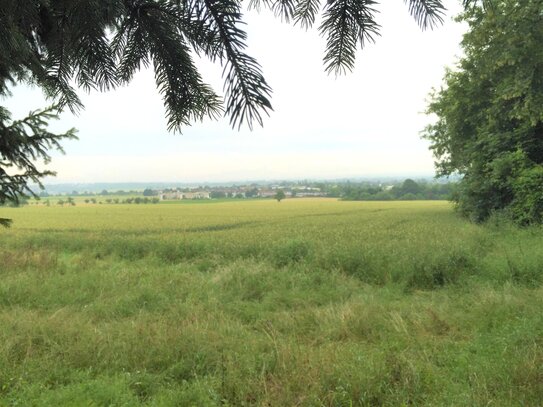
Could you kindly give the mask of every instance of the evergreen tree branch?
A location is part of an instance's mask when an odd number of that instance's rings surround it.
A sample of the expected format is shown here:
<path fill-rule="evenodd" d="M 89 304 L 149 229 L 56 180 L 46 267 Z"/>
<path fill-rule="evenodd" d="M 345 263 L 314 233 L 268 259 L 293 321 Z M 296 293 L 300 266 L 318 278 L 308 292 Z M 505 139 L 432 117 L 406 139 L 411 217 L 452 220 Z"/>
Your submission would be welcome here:
<path fill-rule="evenodd" d="M 223 72 L 225 78 L 226 114 L 230 116 L 230 122 L 233 127 L 240 127 L 245 121 L 251 129 L 255 120 L 258 124 L 263 125 L 261 111 L 267 114 L 273 109 L 269 100 L 271 89 L 262 75 L 261 69 L 256 60 L 243 52 L 245 48 L 246 33 L 239 28 L 242 16 L 238 2 L 233 0 L 203 0 L 212 20 L 213 25 L 222 41 L 223 52 L 220 59 L 226 59 Z"/>
<path fill-rule="evenodd" d="M 190 50 L 178 28 L 181 18 L 178 8 L 166 1 L 158 2 L 149 2 L 141 2 L 131 10 L 130 16 L 138 15 L 138 19 L 132 18 L 127 25 L 130 29 L 124 29 L 117 43 L 124 44 L 125 55 L 121 59 L 121 78 L 128 81 L 141 61 L 147 61 L 147 54 L 153 62 L 157 86 L 163 97 L 167 112 L 169 130 L 180 130 L 182 125 L 187 125 L 196 120 L 201 120 L 206 116 L 216 117 L 222 112 L 220 99 L 208 85 L 204 84 L 190 56 Z M 140 52 L 143 48 L 146 52 Z"/>
<path fill-rule="evenodd" d="M 432 29 L 437 25 L 443 23 L 443 18 L 446 10 L 441 0 L 404 0 L 408 5 L 410 14 L 414 17 L 418 25 L 424 30 L 429 28 Z"/>
<path fill-rule="evenodd" d="M 294 23 L 299 25 L 303 28 L 307 29 L 313 26 L 320 8 L 320 0 L 298 0 L 295 8 L 294 17 Z"/>
<path fill-rule="evenodd" d="M 74 128 L 65 133 L 59 134 L 52 133 L 47 130 L 48 122 L 53 119 L 58 119 L 58 106 L 52 106 L 45 109 L 32 112 L 22 120 L 12 121 L 10 113 L 7 109 L 0 107 L 0 206 L 7 202 L 18 202 L 20 196 L 36 195 L 27 184 L 32 181 L 41 187 L 41 178 L 55 174 L 47 170 L 39 170 L 36 166 L 36 162 L 41 160 L 46 164 L 50 162 L 49 150 L 54 149 L 63 152 L 60 141 L 67 139 L 77 139 Z"/>
<path fill-rule="evenodd" d="M 326 37 L 327 41 L 326 52 L 324 58 L 325 68 L 328 73 L 333 72 L 337 74 L 345 73 L 347 70 L 351 71 L 354 67 L 356 51 L 358 44 L 363 48 L 366 42 L 374 42 L 375 36 L 379 35 L 379 26 L 374 19 L 374 15 L 376 11 L 372 6 L 376 3 L 372 0 L 337 0 L 327 2 L 324 10 L 323 21 L 319 29 L 322 35 Z"/>

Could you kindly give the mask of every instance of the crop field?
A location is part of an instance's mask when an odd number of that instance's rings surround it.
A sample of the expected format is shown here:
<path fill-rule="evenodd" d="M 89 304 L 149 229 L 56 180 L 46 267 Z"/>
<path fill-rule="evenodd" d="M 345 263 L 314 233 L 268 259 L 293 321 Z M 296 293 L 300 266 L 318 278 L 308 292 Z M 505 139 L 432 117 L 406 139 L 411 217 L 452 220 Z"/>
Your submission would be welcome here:
<path fill-rule="evenodd" d="M 543 406 L 543 228 L 518 229 L 498 220 L 477 226 L 457 217 L 447 202 L 342 202 L 331 199 L 288 199 L 281 202 L 263 200 L 182 205 L 121 205 L 33 206 L 0 209 L 0 216 L 14 218 L 13 228 L 0 230 L 0 406 L 498 406 Z"/>

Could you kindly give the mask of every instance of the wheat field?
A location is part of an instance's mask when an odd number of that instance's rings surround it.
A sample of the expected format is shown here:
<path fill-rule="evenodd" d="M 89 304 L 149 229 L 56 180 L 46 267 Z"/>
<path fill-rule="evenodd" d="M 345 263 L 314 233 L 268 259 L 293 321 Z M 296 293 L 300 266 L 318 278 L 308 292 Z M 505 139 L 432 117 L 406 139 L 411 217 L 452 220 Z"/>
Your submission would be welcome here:
<path fill-rule="evenodd" d="M 33 206 L 0 209 L 0 216 L 14 218 L 13 228 L 0 230 L 0 406 L 420 406 L 537 406 L 543 404 L 543 229 L 517 229 L 499 220 L 477 226 L 458 217 L 446 202 L 343 202 L 332 199 L 288 199 L 281 202 L 265 200 L 158 205 L 121 205 Z"/>

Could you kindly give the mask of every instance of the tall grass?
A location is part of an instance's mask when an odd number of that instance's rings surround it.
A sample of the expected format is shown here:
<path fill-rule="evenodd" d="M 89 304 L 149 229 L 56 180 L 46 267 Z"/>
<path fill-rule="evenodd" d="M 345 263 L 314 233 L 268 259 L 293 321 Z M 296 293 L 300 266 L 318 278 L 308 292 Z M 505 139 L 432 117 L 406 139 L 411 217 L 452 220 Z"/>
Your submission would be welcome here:
<path fill-rule="evenodd" d="M 455 217 L 447 203 L 438 202 L 409 202 L 371 203 L 297 199 L 280 202 L 258 201 L 198 205 L 34 207 L 4 210 L 16 221 L 12 229 L 0 231 L 0 405 L 214 406 L 273 405 L 342 406 L 457 405 L 541 405 L 543 401 L 543 234 L 541 229 L 516 229 L 506 225 L 476 226 Z"/>

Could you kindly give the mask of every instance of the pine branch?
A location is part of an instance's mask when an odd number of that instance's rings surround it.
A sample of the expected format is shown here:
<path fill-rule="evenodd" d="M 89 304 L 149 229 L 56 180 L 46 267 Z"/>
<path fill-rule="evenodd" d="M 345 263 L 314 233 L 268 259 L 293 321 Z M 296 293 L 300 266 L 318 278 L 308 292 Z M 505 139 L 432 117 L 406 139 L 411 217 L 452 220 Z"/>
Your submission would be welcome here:
<path fill-rule="evenodd" d="M 259 12 L 263 9 L 266 8 L 270 10 L 274 9 L 273 8 L 274 0 L 250 0 L 248 5 L 248 9 L 251 10 L 253 9 Z"/>
<path fill-rule="evenodd" d="M 60 141 L 66 139 L 77 139 L 74 128 L 62 134 L 51 133 L 47 129 L 49 121 L 53 119 L 58 119 L 58 106 L 52 106 L 43 110 L 32 112 L 22 120 L 12 121 L 10 113 L 4 108 L 0 106 L 0 205 L 9 202 L 18 203 L 21 196 L 25 197 L 29 195 L 36 196 L 34 192 L 28 186 L 29 182 L 33 182 L 42 188 L 41 178 L 55 174 L 48 170 L 39 170 L 36 166 L 36 162 L 40 160 L 47 164 L 50 160 L 49 150 L 54 149 L 63 152 Z M 15 170 L 15 174 L 8 173 L 7 169 Z"/>
<path fill-rule="evenodd" d="M 272 10 L 275 16 L 281 18 L 282 21 L 289 22 L 294 19 L 296 9 L 297 1 L 293 0 L 275 0 L 272 6 Z"/>
<path fill-rule="evenodd" d="M 196 120 L 201 120 L 206 116 L 216 117 L 221 112 L 220 99 L 208 85 L 204 84 L 190 55 L 190 51 L 179 29 L 182 18 L 178 8 L 166 1 L 158 2 L 141 2 L 130 11 L 130 15 L 139 17 L 132 18 L 121 32 L 117 43 L 126 45 L 121 65 L 121 78 L 129 80 L 134 72 L 139 66 L 140 61 L 147 60 L 147 53 L 153 62 L 155 70 L 155 79 L 160 93 L 162 94 L 167 111 L 169 130 L 180 130 L 182 125 L 189 125 Z M 146 52 L 140 52 L 143 48 Z"/>
<path fill-rule="evenodd" d="M 299 24 L 306 29 L 310 28 L 314 23 L 317 15 L 320 8 L 320 0 L 298 0 L 295 8 L 294 17 L 294 23 Z"/>
<path fill-rule="evenodd" d="M 72 47 L 72 59 L 78 61 L 77 68 L 76 78 L 78 85 L 89 91 L 90 89 L 109 90 L 116 87 L 118 81 L 117 76 L 116 64 L 110 42 L 106 33 L 106 28 L 108 24 L 108 9 L 102 10 L 99 6 L 96 1 L 81 1 L 73 3 L 68 16 L 74 16 L 71 25 L 73 28 L 71 33 L 72 41 L 76 40 Z M 76 16 L 85 15 L 85 20 L 79 21 Z"/>
<path fill-rule="evenodd" d="M 462 0 L 463 6 L 467 9 L 473 7 L 480 6 L 484 9 L 493 9 L 496 5 L 496 0 Z"/>
<path fill-rule="evenodd" d="M 220 37 L 213 24 L 213 20 L 206 8 L 205 4 L 199 0 L 178 0 L 180 11 L 180 33 L 192 48 L 199 56 L 204 55 L 214 62 L 223 51 L 222 42 Z"/>
<path fill-rule="evenodd" d="M 245 48 L 246 33 L 238 27 L 242 24 L 240 8 L 238 2 L 233 0 L 203 0 L 206 6 L 215 28 L 222 42 L 223 50 L 221 57 L 226 59 L 223 72 L 225 79 L 225 92 L 227 101 L 226 114 L 230 116 L 230 122 L 233 127 L 240 127 L 245 121 L 251 129 L 255 120 L 258 124 L 263 125 L 261 111 L 268 114 L 272 107 L 268 98 L 271 94 L 271 89 L 263 77 L 260 66 L 256 60 L 243 52 Z"/>
<path fill-rule="evenodd" d="M 441 0 L 405 0 L 408 5 L 410 14 L 414 17 L 418 25 L 424 30 L 428 28 L 432 29 L 437 25 L 443 23 L 443 19 L 446 10 Z"/>
<path fill-rule="evenodd" d="M 148 67 L 150 63 L 148 39 L 146 33 L 138 22 L 138 9 L 134 7 L 128 11 L 122 20 L 117 23 L 118 27 L 115 35 L 112 41 L 112 46 L 113 52 L 119 61 L 118 68 L 118 78 L 121 83 L 126 84 L 131 80 L 135 72 L 139 70 L 141 66 Z"/>
<path fill-rule="evenodd" d="M 326 36 L 327 40 L 326 52 L 324 57 L 325 69 L 328 73 L 333 72 L 337 75 L 353 69 L 356 55 L 356 50 L 359 43 L 362 49 L 367 41 L 374 42 L 374 37 L 378 35 L 379 26 L 375 21 L 373 15 L 377 11 L 371 7 L 376 3 L 372 0 L 338 0 L 334 1 L 329 1 L 325 7 L 323 21 L 319 29 L 322 35 Z"/>
<path fill-rule="evenodd" d="M 42 39 L 44 40 L 45 50 L 43 62 L 45 73 L 43 77 L 36 78 L 43 87 L 46 95 L 52 99 L 57 101 L 57 106 L 61 109 L 67 106 L 74 114 L 81 110 L 83 106 L 81 101 L 74 89 L 69 83 L 74 74 L 74 62 L 71 57 L 69 49 L 71 48 L 69 21 L 66 8 L 61 4 L 59 9 L 52 9 L 48 16 L 50 24 L 50 26 L 47 32 L 42 33 Z"/>
<path fill-rule="evenodd" d="M 250 0 L 248 7 L 249 10 L 253 9 L 259 11 L 261 11 L 264 7 L 272 11 L 276 17 L 279 17 L 282 21 L 289 22 L 295 18 L 296 8 L 298 4 L 299 0 Z"/>

